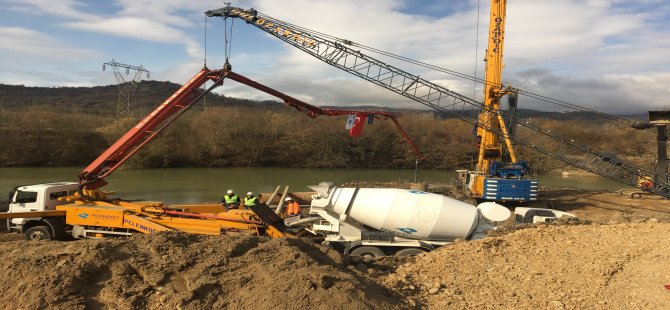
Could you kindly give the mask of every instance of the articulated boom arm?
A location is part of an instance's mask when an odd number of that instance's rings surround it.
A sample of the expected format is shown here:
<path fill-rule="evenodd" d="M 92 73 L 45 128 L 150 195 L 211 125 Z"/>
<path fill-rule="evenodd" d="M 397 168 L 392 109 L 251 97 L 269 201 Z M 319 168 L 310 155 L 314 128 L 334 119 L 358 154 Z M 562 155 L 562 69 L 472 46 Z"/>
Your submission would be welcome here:
<path fill-rule="evenodd" d="M 409 145 L 417 157 L 418 158 L 424 158 L 412 140 L 397 120 L 397 114 L 383 111 L 374 111 L 352 110 L 340 109 L 322 108 L 314 106 L 276 90 L 240 75 L 231 71 L 226 72 L 226 78 L 227 78 L 249 86 L 274 96 L 283 100 L 285 104 L 295 109 L 300 112 L 306 111 L 307 116 L 314 118 L 320 115 L 332 116 L 349 115 L 366 115 L 380 116 L 386 119 L 391 119 L 403 138 Z"/>
<path fill-rule="evenodd" d="M 392 120 L 404 138 L 414 151 L 418 158 L 422 158 L 421 153 L 398 122 L 395 114 L 382 111 L 366 111 L 327 109 L 323 109 L 306 103 L 228 70 L 211 70 L 204 68 L 153 111 L 127 132 L 80 173 L 80 183 L 90 190 L 97 189 L 107 184 L 104 178 L 108 176 L 180 116 L 201 98 L 215 88 L 223 84 L 223 79 L 228 78 L 255 88 L 282 99 L 288 105 L 300 111 L 307 110 L 307 114 L 311 117 L 315 117 L 319 115 L 326 115 L 330 116 L 356 114 L 379 115 Z M 215 82 L 203 92 L 198 92 L 199 87 L 211 80 Z"/>
<path fill-rule="evenodd" d="M 315 32 L 305 28 L 278 20 L 252 9 L 246 10 L 230 6 L 206 12 L 207 17 L 239 18 L 328 64 L 441 112 L 446 113 L 491 132 L 501 137 L 508 137 L 518 144 L 582 169 L 633 187 L 670 198 L 670 186 L 667 179 L 655 178 L 655 172 L 621 160 L 610 154 L 598 151 L 535 125 L 516 119 L 511 121 L 518 131 L 514 137 L 509 137 L 499 128 L 480 123 L 472 115 L 472 111 L 482 109 L 482 113 L 489 112 L 496 117 L 507 119 L 505 111 L 493 110 L 482 103 L 366 55 L 345 45 L 355 46 L 353 42 Z M 652 181 L 654 186 L 648 187 L 640 186 L 640 179 Z"/>
<path fill-rule="evenodd" d="M 103 180 L 115 170 L 177 118 L 203 96 L 210 91 L 223 83 L 224 75 L 224 70 L 211 70 L 203 68 L 176 92 L 153 111 L 127 132 L 79 174 L 80 183 L 88 189 L 96 189 L 108 184 Z M 216 81 L 212 86 L 199 94 L 197 89 L 209 80 Z"/>

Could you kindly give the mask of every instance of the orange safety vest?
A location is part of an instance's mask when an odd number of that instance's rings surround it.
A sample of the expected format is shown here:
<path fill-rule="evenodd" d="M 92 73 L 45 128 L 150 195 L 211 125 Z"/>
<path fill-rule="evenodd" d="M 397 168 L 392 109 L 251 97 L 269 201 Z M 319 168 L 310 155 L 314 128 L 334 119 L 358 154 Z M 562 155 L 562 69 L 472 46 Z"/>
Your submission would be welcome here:
<path fill-rule="evenodd" d="M 301 214 L 301 209 L 298 203 L 296 202 L 291 202 L 287 204 L 287 213 L 289 216 L 292 215 L 297 215 Z"/>

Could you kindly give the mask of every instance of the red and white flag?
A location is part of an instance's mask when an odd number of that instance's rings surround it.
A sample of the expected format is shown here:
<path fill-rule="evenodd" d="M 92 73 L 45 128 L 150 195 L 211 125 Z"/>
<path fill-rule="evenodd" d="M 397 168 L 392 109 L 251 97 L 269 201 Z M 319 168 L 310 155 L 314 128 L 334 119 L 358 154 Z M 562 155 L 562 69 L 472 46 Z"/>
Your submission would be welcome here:
<path fill-rule="evenodd" d="M 357 137 L 361 135 L 363 126 L 367 118 L 367 114 L 356 114 L 354 119 L 354 123 L 349 132 L 350 137 Z"/>

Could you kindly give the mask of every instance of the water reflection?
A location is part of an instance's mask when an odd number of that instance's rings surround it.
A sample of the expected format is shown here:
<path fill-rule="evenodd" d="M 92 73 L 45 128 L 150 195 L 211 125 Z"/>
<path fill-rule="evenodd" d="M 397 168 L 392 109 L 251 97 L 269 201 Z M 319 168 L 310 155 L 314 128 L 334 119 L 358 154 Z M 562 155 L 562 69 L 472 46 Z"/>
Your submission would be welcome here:
<path fill-rule="evenodd" d="M 132 169 L 116 171 L 108 180 L 109 184 L 104 189 L 108 191 L 115 191 L 117 196 L 126 199 L 158 200 L 168 203 L 218 202 L 227 189 L 232 189 L 241 194 L 248 192 L 272 192 L 277 185 L 289 185 L 292 191 L 308 191 L 307 186 L 317 184 L 323 181 L 330 181 L 336 184 L 354 181 L 372 181 L 383 182 L 405 180 L 412 181 L 414 177 L 414 170 L 368 169 L 315 169 L 281 168 L 172 168 L 168 169 Z M 67 168 L 0 168 L 0 190 L 7 193 L 13 186 L 58 181 L 76 181 L 81 168 L 65 167 Z M 624 185 L 599 177 L 578 177 L 566 178 L 547 176 L 540 176 L 540 183 L 544 185 L 592 190 L 613 190 L 624 188 Z M 420 170 L 418 181 L 433 183 L 449 183 L 454 177 L 456 172 L 444 170 Z M 6 199 L 3 193 L 0 200 Z"/>

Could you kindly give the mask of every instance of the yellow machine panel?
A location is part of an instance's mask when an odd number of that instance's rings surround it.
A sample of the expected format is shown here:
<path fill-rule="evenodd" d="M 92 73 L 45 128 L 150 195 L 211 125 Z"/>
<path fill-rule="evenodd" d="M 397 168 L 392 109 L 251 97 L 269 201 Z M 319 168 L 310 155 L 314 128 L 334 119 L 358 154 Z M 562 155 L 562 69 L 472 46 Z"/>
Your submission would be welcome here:
<path fill-rule="evenodd" d="M 217 213 L 224 212 L 227 210 L 220 204 L 201 204 L 197 205 L 169 205 L 167 208 L 171 210 L 180 210 L 185 212 L 208 213 L 216 214 Z"/>
<path fill-rule="evenodd" d="M 155 233 L 156 232 L 170 230 L 170 228 L 163 226 L 145 218 L 138 216 L 129 214 L 125 214 L 123 218 L 123 226 L 127 228 L 131 229 L 147 234 Z"/>
<path fill-rule="evenodd" d="M 116 206 L 101 206 L 97 205 L 93 206 L 89 206 L 76 204 L 65 205 L 57 206 L 56 209 L 62 211 L 66 211 L 66 223 L 70 225 L 89 226 L 100 226 L 120 228 L 124 227 L 123 222 L 124 213 L 127 209 Z"/>

